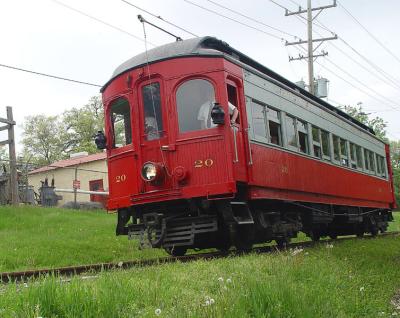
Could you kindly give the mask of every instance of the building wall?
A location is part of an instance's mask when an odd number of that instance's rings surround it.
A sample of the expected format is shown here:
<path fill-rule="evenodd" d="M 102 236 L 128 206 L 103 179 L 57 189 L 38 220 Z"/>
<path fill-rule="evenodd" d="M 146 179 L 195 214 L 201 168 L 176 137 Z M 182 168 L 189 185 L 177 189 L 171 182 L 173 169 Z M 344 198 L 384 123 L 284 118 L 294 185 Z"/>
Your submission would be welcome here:
<path fill-rule="evenodd" d="M 28 176 L 29 184 L 34 187 L 34 191 L 38 193 L 42 180 L 43 182 L 47 176 L 49 184 L 54 177 L 56 188 L 65 189 L 73 189 L 73 181 L 75 178 L 75 165 L 74 167 L 58 168 L 54 170 L 32 174 Z M 106 160 L 99 160 L 81 164 L 78 167 L 78 177 L 77 178 L 80 182 L 80 190 L 89 190 L 89 181 L 99 179 L 103 180 L 103 186 L 105 191 L 108 191 L 108 181 Z M 64 198 L 58 202 L 61 205 L 69 201 L 74 201 L 74 194 L 72 193 L 58 192 L 60 193 L 56 193 Z M 83 194 L 77 193 L 77 202 L 90 202 L 90 194 Z M 95 171 L 85 171 L 79 169 L 84 169 L 93 170 Z M 102 171 L 106 173 L 98 172 L 93 172 L 96 171 Z"/>

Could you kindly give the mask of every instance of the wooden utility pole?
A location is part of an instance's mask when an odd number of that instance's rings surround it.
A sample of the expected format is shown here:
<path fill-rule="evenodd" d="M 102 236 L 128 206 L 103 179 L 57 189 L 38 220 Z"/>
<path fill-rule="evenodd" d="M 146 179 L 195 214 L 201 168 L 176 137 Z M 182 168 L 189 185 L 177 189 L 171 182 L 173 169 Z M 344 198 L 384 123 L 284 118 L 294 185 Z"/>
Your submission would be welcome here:
<path fill-rule="evenodd" d="M 0 126 L 0 131 L 8 130 L 8 140 L 0 141 L 0 146 L 8 144 L 9 146 L 9 152 L 10 174 L 10 200 L 13 205 L 18 205 L 19 203 L 18 179 L 17 172 L 17 166 L 15 146 L 15 142 L 14 127 L 16 123 L 13 119 L 13 114 L 11 105 L 6 107 L 7 113 L 7 118 L 0 118 L 0 123 L 3 123 L 7 125 Z"/>
<path fill-rule="evenodd" d="M 311 0 L 307 0 L 307 9 L 303 10 L 300 6 L 298 11 L 294 12 L 290 12 L 286 10 L 285 16 L 295 15 L 305 13 L 307 13 L 307 41 L 302 41 L 290 42 L 286 41 L 286 46 L 293 45 L 303 44 L 307 43 L 308 45 L 307 56 L 300 55 L 297 58 L 289 57 L 289 61 L 307 59 L 308 61 L 309 88 L 309 92 L 315 96 L 314 77 L 314 73 L 313 66 L 314 58 L 321 56 L 325 56 L 329 53 L 322 51 L 322 54 L 314 54 L 314 53 L 324 41 L 338 39 L 336 34 L 332 37 L 323 38 L 317 39 L 313 39 L 312 34 L 312 28 L 313 20 L 325 9 L 335 7 L 337 7 L 336 0 L 334 0 L 332 5 L 323 6 L 312 8 Z M 314 50 L 313 46 L 313 42 L 320 42 L 318 46 Z M 313 11 L 319 11 L 313 18 L 312 14 Z"/>

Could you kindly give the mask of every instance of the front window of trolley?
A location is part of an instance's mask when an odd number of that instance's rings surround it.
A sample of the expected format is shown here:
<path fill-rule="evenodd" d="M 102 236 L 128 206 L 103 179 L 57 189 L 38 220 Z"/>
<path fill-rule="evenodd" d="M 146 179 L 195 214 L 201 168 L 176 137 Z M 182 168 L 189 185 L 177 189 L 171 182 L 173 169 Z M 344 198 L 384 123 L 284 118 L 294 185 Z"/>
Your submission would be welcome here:
<path fill-rule="evenodd" d="M 155 140 L 159 139 L 163 137 L 163 131 L 162 112 L 160 92 L 160 84 L 157 82 L 146 85 L 142 88 L 143 103 L 144 123 L 144 134 L 147 141 Z"/>
<path fill-rule="evenodd" d="M 179 87 L 176 94 L 178 118 L 179 122 L 179 130 L 181 133 L 214 128 L 218 125 L 214 123 L 210 115 L 215 103 L 215 93 L 213 85 L 209 81 L 202 79 L 193 79 L 185 82 Z"/>

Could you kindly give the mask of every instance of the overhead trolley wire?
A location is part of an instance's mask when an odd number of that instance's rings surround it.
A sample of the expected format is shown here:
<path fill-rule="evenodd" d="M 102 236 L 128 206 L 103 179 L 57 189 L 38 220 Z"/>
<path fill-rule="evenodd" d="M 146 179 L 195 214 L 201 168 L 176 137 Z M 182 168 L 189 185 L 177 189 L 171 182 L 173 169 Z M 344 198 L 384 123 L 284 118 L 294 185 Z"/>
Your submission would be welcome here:
<path fill-rule="evenodd" d="M 297 36 L 282 30 L 273 26 L 267 24 L 254 18 L 250 17 L 239 12 L 222 5 L 217 3 L 217 2 L 210 0 L 205 0 L 219 7 L 229 11 L 245 18 L 249 20 L 257 23 L 267 27 L 271 29 L 282 33 L 286 35 L 291 36 L 295 38 L 299 38 Z M 125 0 L 121 0 L 123 1 Z"/>
<path fill-rule="evenodd" d="M 214 14 L 229 20 L 246 27 L 257 31 L 265 34 L 272 37 L 282 41 L 285 41 L 285 39 L 274 34 L 270 33 L 258 28 L 245 23 L 233 18 L 229 17 L 218 12 L 200 5 L 188 0 L 182 0 L 187 3 Z"/>
<path fill-rule="evenodd" d="M 87 82 L 71 79 L 54 75 L 39 72 L 21 68 L 13 66 L 2 64 L 0 64 L 0 67 L 3 67 L 11 69 L 25 72 L 37 75 L 53 78 L 66 81 L 72 82 L 74 83 L 87 85 L 97 87 L 102 87 L 102 85 L 95 84 Z"/>
<path fill-rule="evenodd" d="M 142 38 L 134 34 L 116 26 L 102 20 L 70 6 L 60 1 L 56 0 L 51 0 L 54 2 L 66 8 L 82 15 L 91 19 L 107 26 L 121 32 L 130 36 L 134 38 L 139 41 L 143 42 L 146 41 Z M 152 46 L 156 46 L 157 45 L 148 41 Z"/>
<path fill-rule="evenodd" d="M 397 56 L 386 46 L 375 36 L 357 19 L 356 19 L 354 15 L 350 14 L 352 13 L 344 7 L 341 2 L 337 1 L 340 7 L 357 23 L 372 39 L 376 42 L 388 53 L 395 59 L 400 63 L 400 58 Z"/>
<path fill-rule="evenodd" d="M 195 37 L 197 37 L 199 36 L 195 34 L 190 31 L 175 24 L 163 18 L 159 15 L 157 15 L 145 9 L 141 8 L 140 7 L 125 0 L 120 0 L 123 2 L 133 7 L 150 15 L 156 18 L 161 20 L 166 23 L 174 27 L 191 35 Z"/>

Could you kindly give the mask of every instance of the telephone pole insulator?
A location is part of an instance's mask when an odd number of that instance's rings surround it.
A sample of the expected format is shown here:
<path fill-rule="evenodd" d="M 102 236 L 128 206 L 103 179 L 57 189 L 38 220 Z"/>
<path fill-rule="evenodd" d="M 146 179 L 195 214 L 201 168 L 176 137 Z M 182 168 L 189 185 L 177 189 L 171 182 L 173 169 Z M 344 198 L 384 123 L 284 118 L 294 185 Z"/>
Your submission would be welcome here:
<path fill-rule="evenodd" d="M 332 5 L 323 6 L 312 8 L 311 4 L 311 0 L 307 0 L 307 8 L 306 10 L 299 7 L 299 10 L 294 12 L 290 12 L 286 9 L 285 16 L 295 15 L 305 13 L 307 13 L 307 40 L 301 40 L 294 42 L 286 42 L 285 44 L 286 46 L 293 45 L 308 44 L 307 56 L 299 55 L 298 58 L 289 57 L 289 61 L 307 59 L 308 61 L 309 90 L 311 94 L 315 95 L 314 72 L 313 61 L 318 57 L 325 56 L 329 53 L 322 51 L 322 54 L 314 54 L 314 53 L 324 41 L 335 40 L 338 38 L 336 34 L 334 36 L 325 38 L 313 39 L 312 34 L 312 24 L 314 19 L 325 9 L 331 8 L 337 6 L 336 0 L 334 0 Z M 313 47 L 313 42 L 320 42 L 314 49 Z M 313 18 L 313 11 L 318 11 L 316 15 Z"/>

